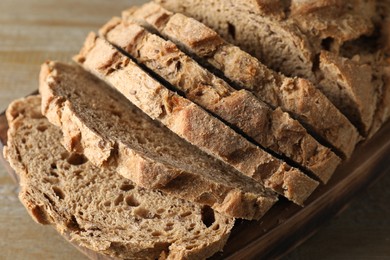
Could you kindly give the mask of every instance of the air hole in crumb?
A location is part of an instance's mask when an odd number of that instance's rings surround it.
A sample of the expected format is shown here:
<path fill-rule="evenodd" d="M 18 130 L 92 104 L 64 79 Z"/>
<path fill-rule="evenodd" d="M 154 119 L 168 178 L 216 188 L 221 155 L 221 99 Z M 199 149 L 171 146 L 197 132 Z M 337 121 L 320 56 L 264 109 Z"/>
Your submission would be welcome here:
<path fill-rule="evenodd" d="M 43 132 L 47 130 L 47 126 L 43 125 L 41 125 L 37 127 L 37 130 L 41 132 Z"/>
<path fill-rule="evenodd" d="M 22 138 L 21 142 L 24 144 L 28 141 L 24 138 Z"/>
<path fill-rule="evenodd" d="M 165 209 L 161 208 L 156 211 L 158 212 L 156 213 L 161 214 L 165 212 Z"/>
<path fill-rule="evenodd" d="M 187 250 L 191 250 L 195 247 L 191 245 L 187 246 L 186 247 Z"/>
<path fill-rule="evenodd" d="M 50 169 L 57 169 L 57 167 L 56 163 L 51 163 L 50 167 L 52 168 Z"/>
<path fill-rule="evenodd" d="M 215 221 L 215 217 L 213 209 L 210 209 L 212 208 L 208 206 L 204 206 L 201 211 L 202 222 L 204 223 L 206 227 L 210 227 Z"/>
<path fill-rule="evenodd" d="M 117 206 L 122 202 L 123 202 L 124 197 L 123 194 L 119 194 L 118 196 L 114 201 L 114 205 Z"/>
<path fill-rule="evenodd" d="M 52 170 L 51 172 L 50 170 L 50 175 L 54 177 L 57 177 L 58 179 L 59 176 L 56 172 Z"/>
<path fill-rule="evenodd" d="M 124 191 L 128 191 L 134 189 L 134 185 L 128 183 L 124 183 L 120 186 L 120 190 Z"/>
<path fill-rule="evenodd" d="M 105 201 L 103 205 L 107 207 L 111 206 L 111 201 L 106 201 L 106 203 Z"/>
<path fill-rule="evenodd" d="M 213 226 L 212 228 L 214 231 L 219 230 L 220 227 L 218 223 L 217 225 Z"/>
<path fill-rule="evenodd" d="M 174 230 L 173 229 L 173 223 L 167 223 L 165 228 L 163 229 L 166 231 Z"/>
<path fill-rule="evenodd" d="M 51 177 L 44 177 L 42 181 L 44 182 L 42 183 L 46 183 L 55 184 L 59 182 L 58 179 Z"/>
<path fill-rule="evenodd" d="M 236 37 L 236 29 L 234 25 L 228 22 L 227 24 L 228 26 L 228 33 L 232 38 L 234 41 Z"/>
<path fill-rule="evenodd" d="M 80 229 L 79 223 L 77 221 L 76 217 L 73 215 L 72 215 L 70 220 L 68 220 L 68 222 L 66 224 L 67 227 L 72 230 L 76 230 Z"/>
<path fill-rule="evenodd" d="M 168 227 L 168 226 L 164 228 L 164 231 L 168 231 L 166 232 L 173 230 L 173 227 L 171 226 Z"/>
<path fill-rule="evenodd" d="M 123 117 L 122 116 L 122 113 L 118 111 L 113 110 L 113 111 L 110 112 L 113 114 L 113 115 L 118 117 L 119 118 Z"/>
<path fill-rule="evenodd" d="M 61 159 L 64 160 L 65 160 L 67 157 L 68 159 L 69 153 L 65 151 L 66 152 L 62 152 L 61 155 Z"/>
<path fill-rule="evenodd" d="M 139 217 L 147 219 L 148 218 L 150 218 L 149 213 L 150 212 L 146 209 L 142 207 L 139 207 L 134 210 L 134 214 L 138 215 Z"/>
<path fill-rule="evenodd" d="M 130 195 L 131 196 L 127 196 L 125 199 L 126 204 L 131 207 L 136 207 L 140 205 L 140 204 L 136 198 L 134 196 Z"/>
<path fill-rule="evenodd" d="M 189 212 L 185 212 L 179 215 L 184 218 L 185 217 L 189 216 L 193 213 Z"/>
<path fill-rule="evenodd" d="M 180 71 L 182 67 L 181 62 L 179 61 L 177 61 L 176 65 L 175 63 L 176 71 Z"/>
<path fill-rule="evenodd" d="M 152 233 L 152 236 L 157 237 L 157 236 L 161 236 L 163 234 L 161 232 L 157 231 L 156 231 Z"/>
<path fill-rule="evenodd" d="M 196 224 L 195 223 L 191 223 L 190 226 L 191 228 L 195 227 Z"/>
<path fill-rule="evenodd" d="M 80 165 L 84 164 L 88 161 L 86 157 L 80 154 L 74 153 L 73 153 L 68 157 L 67 162 L 72 165 Z"/>
<path fill-rule="evenodd" d="M 143 137 L 136 136 L 137 142 L 141 145 L 146 144 L 147 143 L 146 139 L 142 138 Z"/>
<path fill-rule="evenodd" d="M 56 196 L 61 200 L 65 198 L 65 195 L 63 191 L 58 187 L 57 186 L 53 186 L 52 189 Z"/>
<path fill-rule="evenodd" d="M 325 50 L 329 51 L 331 48 L 334 41 L 335 40 L 331 37 L 326 37 L 328 38 L 323 39 L 321 43 L 322 48 Z"/>

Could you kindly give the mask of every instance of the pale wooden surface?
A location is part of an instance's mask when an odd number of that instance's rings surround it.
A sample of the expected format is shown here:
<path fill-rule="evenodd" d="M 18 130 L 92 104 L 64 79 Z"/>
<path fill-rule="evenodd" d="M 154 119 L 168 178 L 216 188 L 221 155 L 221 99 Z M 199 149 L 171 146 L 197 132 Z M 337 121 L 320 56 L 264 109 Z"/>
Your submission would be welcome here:
<path fill-rule="evenodd" d="M 121 10 L 133 4 L 141 3 L 145 1 L 73 0 L 60 1 L 40 0 L 0 0 L 0 110 L 4 110 L 10 101 L 19 97 L 24 96 L 37 89 L 37 80 L 40 64 L 47 59 L 67 60 L 78 51 L 87 33 L 91 30 L 95 30 L 112 16 L 119 15 Z M 390 174 L 386 175 L 382 180 L 355 199 L 350 208 L 341 215 L 322 228 L 319 233 L 285 258 L 290 259 L 390 259 L 390 189 Z M 40 226 L 32 221 L 17 198 L 17 187 L 8 176 L 4 168 L 0 166 L 0 259 L 86 259 L 83 255 L 62 239 L 52 228 Z"/>

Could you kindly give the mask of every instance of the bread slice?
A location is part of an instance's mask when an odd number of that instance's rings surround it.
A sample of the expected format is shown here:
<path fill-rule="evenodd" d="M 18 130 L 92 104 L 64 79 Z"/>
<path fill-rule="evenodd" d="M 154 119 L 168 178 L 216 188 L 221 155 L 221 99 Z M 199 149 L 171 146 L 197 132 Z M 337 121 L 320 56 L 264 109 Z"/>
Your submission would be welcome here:
<path fill-rule="evenodd" d="M 177 44 L 182 48 L 206 61 L 223 74 L 239 88 L 244 88 L 250 91 L 258 98 L 275 108 L 279 107 L 284 111 L 288 112 L 305 125 L 314 133 L 330 143 L 334 147 L 349 157 L 359 137 L 357 131 L 349 121 L 310 83 L 304 80 L 287 78 L 269 69 L 256 59 L 247 53 L 223 40 L 216 32 L 198 21 L 180 14 L 175 14 L 154 3 L 148 3 L 139 8 L 131 8 L 123 13 L 123 19 L 128 20 L 135 20 L 157 31 Z M 329 114 L 336 115 L 330 119 Z"/>
<path fill-rule="evenodd" d="M 210 111 L 223 120 L 241 131 L 262 146 L 278 154 L 293 160 L 297 165 L 302 165 L 323 181 L 327 182 L 340 161 L 338 157 L 328 149 L 321 146 L 311 137 L 301 125 L 279 109 L 273 110 L 266 104 L 244 90 L 236 91 L 225 82 L 205 69 L 178 49 L 174 44 L 148 32 L 137 24 L 130 22 L 125 22 L 118 18 L 113 18 L 100 31 L 101 35 L 116 46 L 132 55 L 137 61 L 146 66 L 181 91 L 192 101 Z"/>
<path fill-rule="evenodd" d="M 72 242 L 102 254 L 123 259 L 199 259 L 208 257 L 222 249 L 234 224 L 234 219 L 221 215 L 210 208 L 165 195 L 158 191 L 143 189 L 119 175 L 111 168 L 99 168 L 94 166 L 83 157 L 66 151 L 60 143 L 62 132 L 40 114 L 41 97 L 32 96 L 12 103 L 6 112 L 9 125 L 8 142 L 4 150 L 5 157 L 20 177 L 20 191 L 19 198 L 35 221 L 42 224 L 51 224 L 61 233 L 69 237 Z"/>
<path fill-rule="evenodd" d="M 323 77 L 318 84 L 319 89 L 331 100 L 333 104 L 349 118 L 354 125 L 358 127 L 363 135 L 366 135 L 371 126 L 377 103 L 377 98 L 375 89 L 372 83 L 372 79 L 373 75 L 372 66 L 368 64 L 360 64 L 352 60 L 338 56 L 335 54 L 330 52 L 322 51 L 320 57 L 320 63 L 319 67 Z"/>
<path fill-rule="evenodd" d="M 376 1 L 355 0 L 351 1 L 325 0 L 313 1 L 305 1 L 299 0 L 285 1 L 277 0 L 273 1 L 237 0 L 184 0 L 180 1 L 172 0 L 154 0 L 169 10 L 190 16 L 206 24 L 214 29 L 230 42 L 242 48 L 257 57 L 268 66 L 289 76 L 298 76 L 314 80 L 315 76 L 312 70 L 315 65 L 314 58 L 322 49 L 337 51 L 343 43 L 357 38 L 363 35 L 370 35 L 374 30 L 374 22 L 377 18 L 378 9 Z"/>
<path fill-rule="evenodd" d="M 263 13 L 258 11 L 262 1 L 250 0 L 183 0 L 179 1 L 173 0 L 153 0 L 170 11 L 183 14 L 194 18 L 210 27 L 216 31 L 225 39 L 229 42 L 236 45 L 258 58 L 263 63 L 272 69 L 283 73 L 287 75 L 299 76 L 314 80 L 315 76 L 312 70 L 315 53 L 314 49 L 309 40 L 298 27 L 287 19 L 276 19 L 272 16 L 267 16 Z"/>
<path fill-rule="evenodd" d="M 42 96 L 42 112 L 54 124 L 61 127 L 64 135 L 64 144 L 68 151 L 82 153 L 96 166 L 113 167 L 122 175 L 143 187 L 150 188 L 155 188 L 178 197 L 210 206 L 216 210 L 230 216 L 249 219 L 259 219 L 277 200 L 274 194 L 252 180 L 218 161 L 186 142 L 164 127 L 154 122 L 133 105 L 119 93 L 79 67 L 53 62 L 49 62 L 42 66 L 40 78 L 40 92 Z"/>
<path fill-rule="evenodd" d="M 380 98 L 378 101 L 377 108 L 374 115 L 373 122 L 367 136 L 367 138 L 371 138 L 380 128 L 380 127 L 390 119 L 390 61 L 389 59 L 388 64 L 388 65 L 383 67 L 382 69 L 383 85 L 381 89 L 381 93 Z"/>
<path fill-rule="evenodd" d="M 345 42 L 356 39 L 363 35 L 370 35 L 374 30 L 374 19 L 376 16 L 376 1 L 355 0 L 351 1 L 325 0 L 315 1 L 311 1 L 291 0 L 289 20 L 300 28 L 310 40 L 313 45 L 316 45 L 317 54 L 321 49 L 325 48 L 333 52 L 337 53 L 340 47 Z"/>
<path fill-rule="evenodd" d="M 281 76 L 267 69 L 256 59 L 238 48 L 227 43 L 213 31 L 200 22 L 180 14 L 173 14 L 155 3 L 148 3 L 139 8 L 133 8 L 123 12 L 123 19 L 127 21 L 134 21 L 138 23 L 152 31 L 156 31 L 170 40 L 189 53 L 201 59 L 201 63 L 205 64 L 209 62 L 215 69 L 220 70 L 227 78 L 235 83 L 237 88 L 245 88 L 255 94 L 258 99 L 272 105 L 275 109 L 268 108 L 268 113 L 272 113 L 271 120 L 279 122 L 276 128 L 264 131 L 256 136 L 251 136 L 255 141 L 277 153 L 284 155 L 308 169 L 322 181 L 327 182 L 341 160 L 335 154 L 315 140 L 298 121 L 294 120 L 286 113 L 282 113 L 281 108 L 277 107 L 276 100 L 281 100 L 277 96 L 282 96 L 283 89 L 278 89 L 273 80 Z M 115 38 L 113 28 L 129 26 L 123 20 L 121 25 L 114 19 L 103 28 L 103 33 L 108 39 Z M 281 124 L 285 126 L 290 130 L 285 131 L 286 135 L 280 135 Z"/>
<path fill-rule="evenodd" d="M 337 53 L 342 45 L 346 42 L 373 32 L 374 28 L 373 20 L 377 16 L 375 12 L 375 1 L 367 1 L 355 0 L 353 6 L 349 3 L 337 1 L 294 1 L 290 4 L 292 9 L 289 17 L 281 21 L 277 21 L 268 16 L 255 15 L 243 2 L 248 2 L 247 0 L 237 1 L 223 1 L 215 0 L 203 1 L 201 5 L 193 1 L 168 1 L 161 1 L 162 5 L 175 11 L 182 12 L 202 21 L 218 31 L 225 37 L 224 30 L 219 27 L 220 23 L 232 23 L 236 28 L 236 37 L 230 41 L 254 54 L 268 66 L 289 76 L 301 76 L 317 84 L 323 77 L 330 82 L 334 81 L 334 73 L 316 75 L 312 72 L 317 71 L 318 63 L 318 56 L 321 50 L 330 50 Z M 346 93 L 354 90 L 348 97 L 357 97 L 368 90 L 373 89 L 366 86 L 360 91 L 361 84 L 350 88 L 342 88 L 342 92 Z M 361 109 L 361 104 L 341 110 L 352 122 L 356 122 L 356 117 L 348 117 Z M 322 86 L 324 93 L 331 101 L 335 100 L 333 93 L 337 91 L 332 86 L 331 89 Z M 367 121 L 355 123 L 363 135 L 366 135 L 369 127 L 364 127 Z M 275 30 L 275 26 L 286 28 L 291 35 L 286 35 L 280 30 Z M 300 34 L 296 34 L 296 39 L 292 36 L 293 27 L 299 28 Z M 375 109 L 371 103 L 366 103 L 367 111 Z M 299 48 L 307 52 L 307 60 L 303 57 Z M 271 29 L 272 36 L 264 37 Z M 279 50 L 279 57 L 272 52 Z M 311 71 L 301 72 L 302 68 L 308 71 L 309 66 Z M 340 101 L 333 104 L 339 107 Z M 356 102 L 349 102 L 349 104 L 356 104 Z M 285 44 L 279 48 L 279 44 Z M 306 63 L 303 68 L 302 62 Z M 214 14 L 213 9 L 218 14 Z M 305 43 L 310 43 L 308 47 Z M 288 63 L 289 68 L 285 67 Z M 371 117 L 368 122 L 372 121 Z"/>
<path fill-rule="evenodd" d="M 205 111 L 197 105 L 165 87 L 145 72 L 136 64 L 102 39 L 91 33 L 85 42 L 84 47 L 75 58 L 84 68 L 101 78 L 118 90 L 132 102 L 152 118 L 158 120 L 184 139 L 211 155 L 217 158 L 255 180 L 298 204 L 302 203 L 319 184 L 296 169 L 289 166 L 285 163 L 265 152 L 234 131 L 219 120 Z"/>

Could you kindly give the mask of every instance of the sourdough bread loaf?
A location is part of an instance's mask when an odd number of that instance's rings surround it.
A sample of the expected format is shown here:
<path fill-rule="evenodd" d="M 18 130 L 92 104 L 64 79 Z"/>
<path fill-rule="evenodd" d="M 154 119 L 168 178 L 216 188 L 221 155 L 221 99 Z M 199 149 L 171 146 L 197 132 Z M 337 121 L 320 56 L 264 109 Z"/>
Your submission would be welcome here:
<path fill-rule="evenodd" d="M 144 71 L 136 64 L 102 39 L 91 33 L 85 42 L 83 49 L 75 58 L 84 68 L 101 78 L 118 90 L 153 119 L 157 119 L 177 134 L 202 150 L 235 168 L 243 174 L 250 177 L 294 202 L 301 205 L 304 201 L 313 191 L 317 187 L 318 183 L 305 175 L 297 169 L 293 168 L 262 150 L 234 131 L 219 120 L 195 104 L 167 88 Z"/>
<path fill-rule="evenodd" d="M 276 202 L 276 196 L 245 176 L 219 162 L 183 140 L 161 125 L 154 122 L 133 105 L 123 96 L 92 75 L 78 67 L 54 62 L 48 62 L 42 66 L 40 81 L 40 92 L 42 96 L 42 110 L 44 115 L 54 124 L 62 128 L 64 139 L 64 144 L 68 151 L 82 153 L 94 164 L 99 167 L 113 167 L 122 175 L 139 185 L 146 188 L 155 188 L 178 197 L 211 206 L 216 210 L 230 216 L 251 219 L 258 219 Z"/>
<path fill-rule="evenodd" d="M 250 91 L 259 99 L 275 107 L 276 100 L 283 100 L 283 89 L 277 88 L 275 82 L 279 76 L 266 68 L 256 59 L 238 48 L 227 43 L 214 31 L 197 21 L 180 14 L 174 14 L 154 3 L 148 3 L 139 8 L 132 8 L 123 12 L 123 22 L 115 18 L 104 26 L 101 32 L 108 40 L 128 51 L 134 56 L 138 56 L 137 47 L 128 45 L 122 38 L 129 38 L 131 34 L 126 32 L 131 30 L 131 22 L 135 21 L 143 26 L 164 36 L 192 55 L 196 55 L 201 64 L 210 64 L 227 78 L 235 83 L 237 88 L 244 88 Z M 264 104 L 262 110 L 267 113 L 253 112 L 258 115 L 264 115 L 265 120 L 268 120 L 269 124 L 264 123 L 262 128 L 254 126 L 258 133 L 254 132 L 251 137 L 261 145 L 287 157 L 310 171 L 323 182 L 327 182 L 341 160 L 330 149 L 323 146 L 314 139 L 299 122 L 292 119 L 288 114 L 281 111 L 281 107 L 273 109 Z M 138 57 L 137 59 L 143 60 L 146 58 Z M 239 115 L 240 120 L 245 119 Z M 233 113 L 227 113 L 233 117 Z M 181 82 L 189 82 L 183 80 Z"/>
<path fill-rule="evenodd" d="M 320 88 L 323 92 L 360 131 L 365 137 L 371 126 L 373 119 L 372 111 L 379 109 L 375 100 L 381 98 L 374 95 L 369 97 L 375 101 L 368 100 L 363 106 L 359 100 L 360 94 L 371 92 L 370 84 L 358 84 L 350 87 L 348 83 L 335 85 L 325 82 L 334 82 L 335 70 L 318 70 L 319 58 L 321 51 L 330 51 L 337 55 L 343 46 L 353 40 L 375 33 L 375 24 L 380 19 L 378 13 L 379 3 L 372 1 L 355 0 L 347 1 L 291 1 L 288 9 L 284 9 L 286 16 L 282 19 L 276 19 L 270 15 L 252 11 L 248 4 L 254 2 L 249 0 L 231 1 L 210 0 L 206 1 L 189 1 L 157 0 L 164 6 L 173 11 L 182 12 L 199 20 L 213 28 L 229 41 L 252 53 L 268 66 L 289 76 L 299 76 L 309 80 L 317 86 L 321 82 Z M 334 95 L 337 91 L 346 98 L 346 104 L 340 105 L 339 98 Z M 348 73 L 341 69 L 346 73 L 340 75 L 341 80 L 349 77 Z M 322 68 L 329 65 L 326 59 L 322 59 Z M 232 27 L 235 34 L 231 36 Z"/>
<path fill-rule="evenodd" d="M 96 167 L 86 160 L 83 156 L 67 152 L 60 143 L 62 132 L 52 125 L 40 112 L 40 96 L 32 96 L 12 103 L 7 111 L 7 117 L 9 125 L 8 142 L 4 150 L 4 155 L 20 178 L 20 199 L 33 219 L 39 223 L 52 225 L 62 234 L 66 235 L 72 242 L 107 256 L 124 259 L 202 259 L 210 256 L 222 249 L 234 224 L 234 219 L 221 215 L 210 208 L 165 195 L 158 191 L 141 188 L 118 174 L 111 168 Z"/>
<path fill-rule="evenodd" d="M 66 238 L 83 247 L 113 259 L 204 259 L 223 249 L 234 224 L 234 218 L 259 219 L 276 203 L 278 193 L 301 206 L 319 184 L 302 172 L 306 172 L 326 183 L 341 160 L 338 156 L 349 158 L 362 135 L 369 139 L 390 117 L 390 47 L 389 18 L 390 2 L 386 0 L 319 0 L 237 0 L 156 0 L 150 3 L 124 11 L 121 18 L 113 18 L 100 31 L 101 38 L 91 32 L 79 54 L 73 59 L 83 67 L 48 61 L 42 67 L 40 77 L 40 96 L 33 96 L 13 102 L 7 110 L 9 129 L 4 155 L 20 178 L 20 199 L 34 220 L 43 224 L 51 224 Z"/>
<path fill-rule="evenodd" d="M 296 163 L 310 170 L 323 181 L 327 181 L 340 161 L 330 150 L 320 151 L 306 140 L 312 141 L 305 130 L 298 122 L 291 119 L 289 115 L 279 110 L 274 111 L 267 105 L 244 90 L 237 91 L 230 87 L 226 82 L 215 76 L 178 49 L 174 44 L 146 31 L 138 25 L 133 23 L 122 23 L 120 19 L 114 18 L 101 29 L 101 33 L 109 41 L 131 55 L 140 63 L 147 67 L 181 91 L 192 101 L 202 106 L 229 124 L 238 129 L 262 146 L 276 153 L 294 159 L 298 159 Z M 319 159 L 315 158 L 309 166 L 302 158 L 305 153 L 309 156 L 317 151 L 321 154 Z M 302 151 L 294 148 L 299 144 L 307 145 L 308 150 Z M 331 163 L 327 164 L 330 159 Z"/>

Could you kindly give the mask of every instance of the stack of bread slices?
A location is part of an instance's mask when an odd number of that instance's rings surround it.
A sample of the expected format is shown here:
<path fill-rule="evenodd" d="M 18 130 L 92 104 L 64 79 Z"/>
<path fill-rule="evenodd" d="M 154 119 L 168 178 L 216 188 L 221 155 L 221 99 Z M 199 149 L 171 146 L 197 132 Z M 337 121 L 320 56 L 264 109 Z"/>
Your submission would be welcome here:
<path fill-rule="evenodd" d="M 259 220 L 282 197 L 302 206 L 317 187 L 327 183 L 339 164 L 350 157 L 358 143 L 371 137 L 390 116 L 390 64 L 388 56 L 390 47 L 389 8 L 385 1 L 363 0 L 344 1 L 160 0 L 126 10 L 121 17 L 114 17 L 101 28 L 98 34 L 90 33 L 72 65 L 48 60 L 41 68 L 38 96 L 32 96 L 13 102 L 7 110 L 8 142 L 3 154 L 20 178 L 20 199 L 36 222 L 53 225 L 69 239 L 81 246 L 110 257 L 125 259 L 204 259 L 223 249 L 236 219 Z"/>

